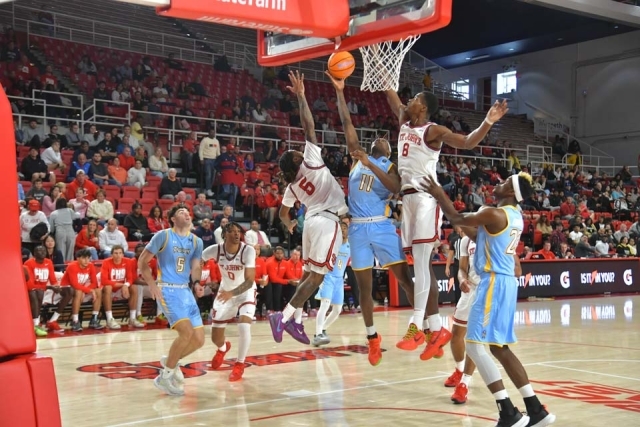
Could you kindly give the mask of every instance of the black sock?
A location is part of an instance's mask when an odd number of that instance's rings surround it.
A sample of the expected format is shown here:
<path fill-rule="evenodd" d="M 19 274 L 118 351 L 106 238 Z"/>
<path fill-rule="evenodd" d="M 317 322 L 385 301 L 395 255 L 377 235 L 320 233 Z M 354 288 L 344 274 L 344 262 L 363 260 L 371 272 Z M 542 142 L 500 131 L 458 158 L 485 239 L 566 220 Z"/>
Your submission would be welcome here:
<path fill-rule="evenodd" d="M 93 321 L 97 321 L 98 319 L 98 315 L 92 315 L 91 320 Z"/>
<path fill-rule="evenodd" d="M 535 394 L 534 396 L 526 398 L 523 398 L 526 408 L 527 412 L 533 414 L 538 413 L 542 408 L 542 406 L 539 400 Z"/>
<path fill-rule="evenodd" d="M 509 397 L 506 398 L 501 400 L 496 400 L 501 419 L 504 415 L 506 417 L 510 417 L 514 415 L 516 411 L 514 406 Z"/>
<path fill-rule="evenodd" d="M 377 331 L 376 333 L 375 333 L 372 335 L 367 335 L 367 339 L 374 339 L 378 337 Z"/>

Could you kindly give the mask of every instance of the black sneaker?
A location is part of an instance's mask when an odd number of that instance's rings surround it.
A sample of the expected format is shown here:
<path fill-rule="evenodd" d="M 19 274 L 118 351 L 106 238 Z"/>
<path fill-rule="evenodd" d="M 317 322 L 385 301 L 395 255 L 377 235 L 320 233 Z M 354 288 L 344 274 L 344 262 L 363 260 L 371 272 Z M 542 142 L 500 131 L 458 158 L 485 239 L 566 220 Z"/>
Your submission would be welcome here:
<path fill-rule="evenodd" d="M 516 407 L 515 409 L 515 413 L 511 415 L 507 416 L 501 414 L 496 427 L 528 427 L 530 418 L 526 415 L 523 415 Z"/>
<path fill-rule="evenodd" d="M 555 415 L 548 412 L 543 405 L 540 410 L 535 413 L 531 412 L 527 412 L 527 415 L 530 419 L 526 427 L 546 427 L 554 423 L 556 419 Z"/>
<path fill-rule="evenodd" d="M 81 332 L 83 329 L 81 324 L 78 320 L 77 322 L 72 322 L 71 325 L 71 330 L 74 332 Z"/>
<path fill-rule="evenodd" d="M 89 328 L 92 329 L 96 330 L 100 330 L 104 328 L 104 326 L 100 324 L 100 321 L 96 318 L 92 318 L 89 323 Z"/>

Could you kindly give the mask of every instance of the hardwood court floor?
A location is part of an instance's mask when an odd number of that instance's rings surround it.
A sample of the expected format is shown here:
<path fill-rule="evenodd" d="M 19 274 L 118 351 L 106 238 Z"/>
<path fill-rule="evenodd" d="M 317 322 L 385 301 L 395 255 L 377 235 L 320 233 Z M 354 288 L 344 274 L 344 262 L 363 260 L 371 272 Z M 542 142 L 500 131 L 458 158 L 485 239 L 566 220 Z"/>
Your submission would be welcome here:
<path fill-rule="evenodd" d="M 333 343 L 320 350 L 298 344 L 286 335 L 282 344 L 274 344 L 267 321 L 254 323 L 252 344 L 244 379 L 236 384 L 227 382 L 228 371 L 206 371 L 215 349 L 209 339 L 202 349 L 185 360 L 186 397 L 167 397 L 154 388 L 152 380 L 157 374 L 159 356 L 166 353 L 175 334 L 163 329 L 75 336 L 38 340 L 38 352 L 54 358 L 64 426 L 332 426 L 494 426 L 496 410 L 492 397 L 476 373 L 467 405 L 453 405 L 449 400 L 452 390 L 443 387 L 443 381 L 452 371 L 452 359 L 448 348 L 443 359 L 421 362 L 417 352 L 409 353 L 395 349 L 395 341 L 404 333 L 409 310 L 377 312 L 375 320 L 386 350 L 381 364 L 375 368 L 368 365 L 361 315 L 342 315 L 329 332 Z M 636 425 L 640 417 L 640 296 L 627 296 L 520 303 L 516 318 L 519 344 L 513 348 L 526 366 L 533 384 L 541 399 L 559 418 L 555 425 L 588 427 Z M 231 324 L 227 332 L 233 346 L 229 354 L 232 359 L 237 355 L 237 329 Z M 517 390 L 507 381 L 515 405 L 523 406 Z M 452 308 L 442 308 L 448 327 Z M 305 321 L 308 333 L 314 330 L 314 318 Z"/>

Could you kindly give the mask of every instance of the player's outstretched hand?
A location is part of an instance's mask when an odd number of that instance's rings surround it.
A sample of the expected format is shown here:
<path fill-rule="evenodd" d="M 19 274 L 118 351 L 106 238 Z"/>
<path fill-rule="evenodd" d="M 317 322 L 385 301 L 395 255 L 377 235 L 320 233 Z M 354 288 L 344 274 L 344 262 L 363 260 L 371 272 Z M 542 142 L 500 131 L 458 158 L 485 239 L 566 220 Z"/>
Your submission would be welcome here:
<path fill-rule="evenodd" d="M 357 150 L 355 151 L 350 153 L 352 158 L 356 161 L 360 161 L 363 166 L 368 167 L 369 167 L 371 163 L 369 157 L 367 153 L 361 150 Z"/>
<path fill-rule="evenodd" d="M 506 98 L 501 102 L 497 99 L 488 112 L 486 117 L 490 121 L 495 123 L 500 120 L 509 110 Z"/>
<path fill-rule="evenodd" d="M 304 84 L 304 74 L 301 74 L 298 70 L 289 72 L 289 78 L 291 82 L 291 86 L 287 86 L 288 90 L 297 95 L 304 95 L 305 91 Z"/>
<path fill-rule="evenodd" d="M 334 87 L 337 91 L 343 91 L 345 86 L 345 79 L 337 79 L 332 76 L 329 72 L 330 71 L 325 71 L 325 74 L 328 76 L 332 83 Z"/>
<path fill-rule="evenodd" d="M 216 298 L 218 300 L 224 303 L 231 299 L 233 297 L 233 293 L 230 291 L 219 290 L 218 294 Z"/>
<path fill-rule="evenodd" d="M 423 190 L 430 194 L 439 201 L 447 197 L 444 191 L 440 185 L 430 176 L 427 176 L 422 178 L 421 186 Z"/>
<path fill-rule="evenodd" d="M 292 234 L 293 234 L 295 229 L 297 225 L 297 220 L 292 220 L 294 221 L 290 221 L 288 228 L 289 233 Z"/>

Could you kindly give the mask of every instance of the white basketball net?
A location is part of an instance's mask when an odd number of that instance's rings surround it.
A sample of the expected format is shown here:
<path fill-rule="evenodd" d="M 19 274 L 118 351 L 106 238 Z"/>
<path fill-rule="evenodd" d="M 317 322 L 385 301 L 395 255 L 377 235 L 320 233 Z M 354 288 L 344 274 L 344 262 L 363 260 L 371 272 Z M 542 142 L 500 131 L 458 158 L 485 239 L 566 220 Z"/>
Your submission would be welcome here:
<path fill-rule="evenodd" d="M 420 37 L 420 35 L 414 35 L 396 42 L 389 41 L 362 47 L 359 49 L 362 55 L 364 64 L 364 75 L 360 90 L 374 92 L 390 90 L 398 91 L 400 74 L 404 57 L 415 43 Z"/>

